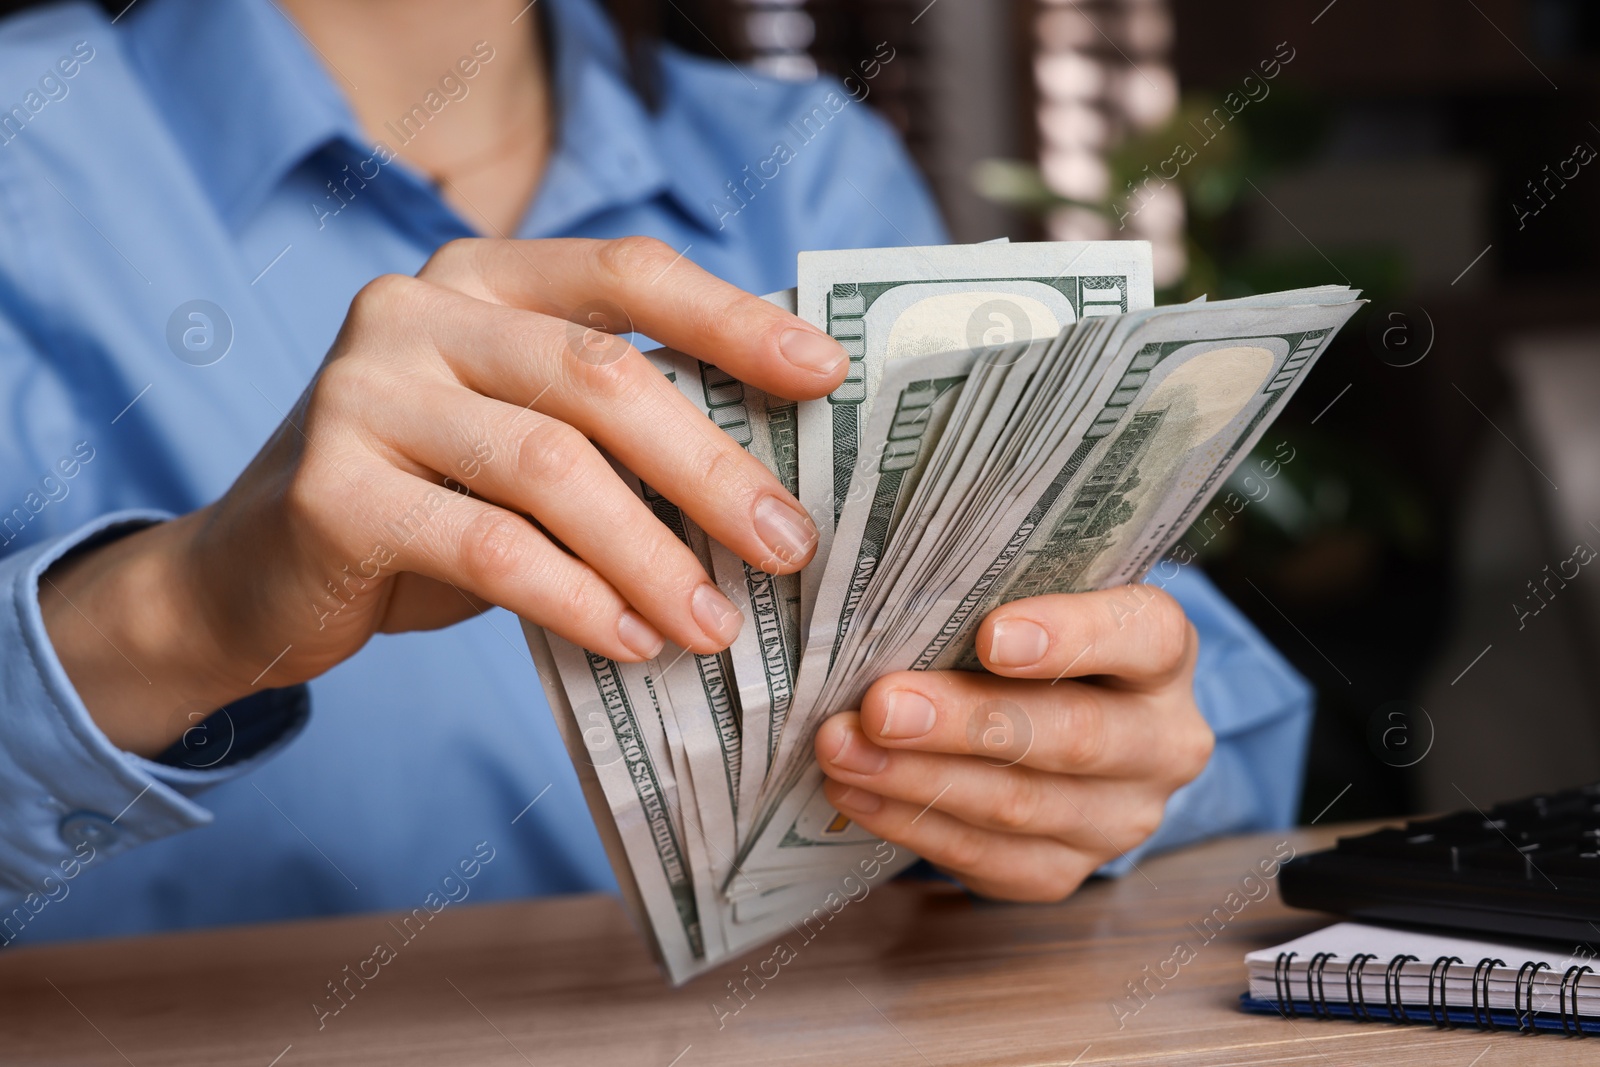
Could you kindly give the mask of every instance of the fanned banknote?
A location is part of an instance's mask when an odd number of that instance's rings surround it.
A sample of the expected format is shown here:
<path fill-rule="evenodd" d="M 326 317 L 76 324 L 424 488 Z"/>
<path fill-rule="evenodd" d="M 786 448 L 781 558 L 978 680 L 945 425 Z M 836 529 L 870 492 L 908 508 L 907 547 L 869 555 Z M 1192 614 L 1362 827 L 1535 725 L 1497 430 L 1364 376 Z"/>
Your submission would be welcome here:
<path fill-rule="evenodd" d="M 752 809 L 792 701 L 800 649 L 800 574 L 777 574 L 742 560 L 717 542 L 710 542 L 710 574 L 746 620 L 728 653 L 737 681 L 743 738 L 738 811 L 747 815 Z M 792 495 L 798 492 L 799 455 L 795 402 L 769 395 L 732 377 L 721 369 L 664 347 L 649 354 L 653 361 L 717 429 L 729 435 L 774 473 Z M 795 309 L 795 290 L 785 290 L 762 298 L 792 313 Z"/>
<path fill-rule="evenodd" d="M 1051 242 L 808 252 L 800 254 L 797 313 L 841 342 L 851 359 L 846 380 L 826 398 L 799 404 L 800 454 L 799 500 L 819 526 L 819 557 L 830 553 L 834 526 L 845 503 L 862 436 L 885 364 L 903 356 L 981 347 L 1053 335 L 1082 317 L 1118 313 L 1152 306 L 1150 246 L 1143 242 Z M 802 622 L 807 624 L 821 575 L 813 567 L 802 582 Z"/>
<path fill-rule="evenodd" d="M 996 605 L 1024 597 L 1138 582 L 1172 547 L 1258 440 L 1361 301 L 1343 285 L 1154 309 L 1146 244 L 1127 242 L 864 250 L 801 254 L 798 290 L 767 297 L 837 337 L 852 355 L 850 378 L 828 398 L 798 404 L 762 393 L 713 366 L 665 349 L 650 353 L 658 368 L 707 418 L 703 433 L 726 433 L 767 466 L 809 509 L 823 535 L 816 557 L 798 574 L 774 575 L 775 561 L 745 561 L 709 538 L 666 497 L 618 469 L 659 521 L 688 545 L 747 620 L 728 651 L 700 657 L 669 646 L 650 664 L 615 664 L 528 625 L 530 646 L 631 910 L 675 983 L 826 916 L 916 858 L 876 838 L 828 806 L 811 744 L 829 714 L 856 706 L 873 680 L 893 670 L 981 670 L 972 647 L 977 626 Z"/>

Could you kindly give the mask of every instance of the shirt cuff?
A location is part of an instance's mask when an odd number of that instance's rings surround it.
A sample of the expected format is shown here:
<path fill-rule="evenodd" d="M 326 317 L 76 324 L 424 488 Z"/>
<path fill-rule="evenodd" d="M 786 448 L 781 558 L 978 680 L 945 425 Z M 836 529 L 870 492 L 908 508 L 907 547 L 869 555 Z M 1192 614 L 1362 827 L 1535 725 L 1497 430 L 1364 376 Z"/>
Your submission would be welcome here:
<path fill-rule="evenodd" d="M 95 724 L 58 659 L 43 623 L 38 594 L 41 574 L 63 556 L 172 517 L 163 512 L 140 509 L 107 514 L 69 534 L 0 559 L 0 589 L 12 594 L 0 606 L 0 699 L 6 723 L 0 734 L 0 809 L 8 814 L 0 823 L 0 896 L 49 896 L 52 885 L 76 876 L 83 866 L 160 838 L 210 823 L 211 813 L 190 799 L 206 788 L 246 772 L 288 744 L 306 726 L 310 702 L 304 685 L 258 693 L 211 713 L 199 712 L 183 738 L 154 761 L 117 749 Z"/>

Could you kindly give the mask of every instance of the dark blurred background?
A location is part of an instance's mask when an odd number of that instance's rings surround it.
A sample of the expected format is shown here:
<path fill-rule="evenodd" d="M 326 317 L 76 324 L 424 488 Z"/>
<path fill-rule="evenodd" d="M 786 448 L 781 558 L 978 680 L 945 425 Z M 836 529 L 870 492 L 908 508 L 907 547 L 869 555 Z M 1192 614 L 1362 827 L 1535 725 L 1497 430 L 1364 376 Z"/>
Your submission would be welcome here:
<path fill-rule="evenodd" d="M 789 77 L 855 73 L 888 42 L 896 58 L 874 70 L 868 101 L 903 130 L 960 241 L 1140 237 L 1154 242 L 1161 302 L 1337 282 L 1362 288 L 1373 302 L 1346 330 L 1257 451 L 1289 460 L 1254 484 L 1249 506 L 1190 531 L 1209 573 L 1318 689 L 1318 711 L 1302 809 L 1303 822 L 1455 808 L 1600 778 L 1600 566 L 1587 565 L 1600 541 L 1600 7 L 1590 0 L 832 0 L 750 0 L 698 8 L 664 4 L 666 28 L 691 48 L 716 49 Z"/>

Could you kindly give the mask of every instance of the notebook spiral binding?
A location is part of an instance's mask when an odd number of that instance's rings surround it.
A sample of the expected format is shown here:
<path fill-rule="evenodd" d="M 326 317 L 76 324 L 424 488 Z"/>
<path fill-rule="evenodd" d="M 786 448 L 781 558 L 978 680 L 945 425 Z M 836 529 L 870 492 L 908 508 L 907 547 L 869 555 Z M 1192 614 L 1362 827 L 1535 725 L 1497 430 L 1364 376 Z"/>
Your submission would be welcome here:
<path fill-rule="evenodd" d="M 1296 1017 L 1297 1013 L 1290 986 L 1289 965 L 1298 953 L 1294 952 L 1279 953 L 1274 966 L 1274 979 L 1279 1011 L 1288 1018 Z"/>
<path fill-rule="evenodd" d="M 1450 964 L 1463 962 L 1459 956 L 1440 956 L 1435 960 L 1430 969 L 1428 992 L 1428 1008 L 1430 1019 L 1437 1028 L 1455 1028 L 1449 1018 L 1449 1007 L 1447 999 L 1446 981 Z M 1435 1012 L 1435 986 L 1436 982 L 1438 987 L 1438 999 L 1443 1018 Z"/>
<path fill-rule="evenodd" d="M 1472 1009 L 1474 1021 L 1480 1029 L 1489 1030 L 1498 1029 L 1490 1010 L 1489 991 L 1489 979 L 1494 968 L 1498 966 L 1505 966 L 1504 960 L 1492 957 L 1484 957 L 1475 967 L 1472 983 Z M 1480 995 L 1482 1006 L 1480 1015 Z"/>
<path fill-rule="evenodd" d="M 1407 1023 L 1411 1021 L 1403 1003 L 1400 987 L 1400 969 L 1405 963 L 1419 961 L 1417 956 L 1402 953 L 1395 956 L 1390 960 L 1385 973 L 1385 1004 L 1392 1021 Z"/>
<path fill-rule="evenodd" d="M 1333 1013 L 1329 1010 L 1323 983 L 1325 969 L 1329 960 L 1336 958 L 1336 953 L 1320 952 L 1313 955 L 1308 965 L 1307 978 L 1307 998 L 1312 1007 L 1312 1016 L 1329 1019 L 1333 1018 Z"/>
<path fill-rule="evenodd" d="M 1346 970 L 1347 1003 L 1351 1005 L 1352 1016 L 1359 1014 L 1361 1020 L 1367 1022 L 1375 1021 L 1365 1002 L 1362 981 L 1367 962 L 1378 957 L 1374 953 L 1359 953 L 1351 959 L 1351 966 Z"/>
<path fill-rule="evenodd" d="M 1505 966 L 1505 960 L 1487 956 L 1476 963 L 1471 981 L 1471 1011 L 1473 1020 L 1480 1030 L 1492 1031 L 1499 1028 L 1490 1009 L 1489 980 L 1494 968 Z M 1439 1028 L 1455 1028 L 1449 1014 L 1447 979 L 1450 965 L 1464 963 L 1459 956 L 1439 956 L 1430 966 L 1428 997 L 1429 1019 Z M 1578 1012 L 1578 983 L 1584 974 L 1596 973 L 1591 966 L 1575 965 L 1565 970 L 1559 988 L 1559 1019 L 1564 1035 L 1586 1037 Z M 1520 967 L 1513 992 L 1513 1013 L 1522 1032 L 1532 1032 L 1537 1011 L 1534 1007 L 1534 977 L 1550 964 L 1530 961 Z M 1313 1018 L 1335 1019 L 1327 999 L 1324 981 L 1327 963 L 1337 958 L 1337 953 L 1319 952 L 1310 957 L 1306 978 L 1306 999 Z M 1374 953 L 1359 953 L 1352 957 L 1345 974 L 1346 1002 L 1352 1018 L 1366 1022 L 1378 1021 L 1366 1003 L 1362 983 L 1367 963 L 1378 958 Z M 1415 955 L 1398 954 L 1387 963 L 1385 974 L 1385 1007 L 1391 1022 L 1411 1023 L 1400 993 L 1400 971 L 1407 962 L 1420 962 Z M 1278 1012 L 1288 1019 L 1298 1016 L 1290 969 L 1297 952 L 1282 952 L 1274 962 L 1274 979 Z"/>
<path fill-rule="evenodd" d="M 1518 1020 L 1520 1029 L 1524 1032 L 1531 1032 L 1533 1028 L 1534 1011 L 1533 1004 L 1533 979 L 1541 969 L 1549 969 L 1549 963 L 1528 961 L 1519 968 L 1513 998 L 1513 1013 Z M 1527 1011 L 1523 1012 L 1522 1003 L 1525 988 Z"/>
<path fill-rule="evenodd" d="M 1592 968 L 1585 965 L 1574 965 L 1567 970 L 1563 976 L 1560 988 L 1560 999 L 1559 1006 L 1561 1026 L 1564 1034 L 1570 1035 L 1585 1036 L 1578 1014 L 1578 982 L 1584 973 L 1592 973 Z M 1570 987 L 1571 1006 L 1570 1017 L 1567 1005 L 1568 1001 Z"/>

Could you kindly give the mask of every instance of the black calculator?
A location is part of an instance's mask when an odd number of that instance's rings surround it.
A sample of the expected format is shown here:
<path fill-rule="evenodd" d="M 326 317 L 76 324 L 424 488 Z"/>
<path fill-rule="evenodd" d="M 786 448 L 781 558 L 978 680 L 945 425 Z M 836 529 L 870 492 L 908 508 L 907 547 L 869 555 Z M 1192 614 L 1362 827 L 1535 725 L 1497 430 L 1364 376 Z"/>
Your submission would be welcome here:
<path fill-rule="evenodd" d="M 1283 866 L 1279 878 L 1284 901 L 1292 906 L 1335 913 L 1364 921 L 1412 924 L 1506 936 L 1600 944 L 1600 787 L 1600 783 L 1437 817 L 1409 821 L 1403 826 L 1339 839 L 1335 848 L 1295 858 Z"/>

